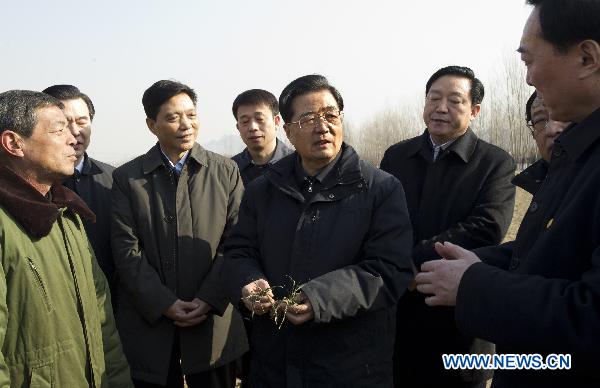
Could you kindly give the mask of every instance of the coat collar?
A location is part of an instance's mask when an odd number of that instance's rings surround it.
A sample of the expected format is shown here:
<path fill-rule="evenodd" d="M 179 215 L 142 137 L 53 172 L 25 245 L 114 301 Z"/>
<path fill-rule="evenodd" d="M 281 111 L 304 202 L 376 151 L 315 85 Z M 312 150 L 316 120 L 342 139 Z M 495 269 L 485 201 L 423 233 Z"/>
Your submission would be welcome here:
<path fill-rule="evenodd" d="M 343 143 L 340 150 L 342 154 L 335 166 L 324 179 L 322 183 L 323 187 L 328 188 L 338 185 L 353 183 L 362 178 L 362 174 L 359 161 L 359 156 L 351 146 Z M 269 181 L 283 191 L 304 202 L 304 198 L 300 192 L 295 174 L 296 160 L 298 156 L 296 151 L 285 157 L 271 167 L 264 175 Z"/>
<path fill-rule="evenodd" d="M 451 152 L 455 154 L 466 163 L 468 163 L 474 152 L 478 141 L 478 138 L 472 130 L 469 127 L 466 132 L 446 148 L 447 152 Z M 418 140 L 414 142 L 406 154 L 407 157 L 411 157 L 419 153 L 427 160 L 432 161 L 433 157 L 433 147 L 430 139 L 430 135 L 427 129 L 425 129 L 424 133 L 417 138 Z"/>
<path fill-rule="evenodd" d="M 560 148 L 564 149 L 567 154 L 573 160 L 579 159 L 584 153 L 588 149 L 594 145 L 600 138 L 600 108 L 598 108 L 580 123 L 569 126 L 558 138 L 555 143 Z"/>
<path fill-rule="evenodd" d="M 95 175 L 100 174 L 103 172 L 85 152 L 84 155 L 84 160 L 81 175 Z"/>
<path fill-rule="evenodd" d="M 148 174 L 158 168 L 164 165 L 162 153 L 158 141 L 143 157 L 143 170 L 144 174 Z M 187 162 L 189 163 L 189 159 L 194 160 L 199 164 L 204 166 L 208 166 L 208 159 L 207 152 L 199 143 L 195 143 L 189 154 Z"/>
<path fill-rule="evenodd" d="M 541 185 L 546 176 L 548 169 L 548 164 L 544 159 L 540 159 L 525 169 L 520 173 L 515 176 L 511 181 L 511 183 L 525 190 L 531 194 L 535 194 Z"/>
<path fill-rule="evenodd" d="M 271 165 L 277 162 L 286 156 L 293 152 L 284 142 L 276 138 L 276 145 L 274 153 L 271 159 L 266 163 Z M 232 159 L 238 164 L 240 171 L 245 169 L 249 166 L 253 164 L 251 156 L 247 146 L 242 152 L 236 155 Z"/>
<path fill-rule="evenodd" d="M 61 208 L 65 207 L 85 219 L 95 222 L 95 215 L 83 201 L 72 191 L 60 184 L 56 184 L 51 187 L 51 201 L 44 196 L 19 175 L 6 166 L 0 166 L 0 204 L 23 228 L 31 237 L 40 238 L 48 235 L 59 215 Z"/>

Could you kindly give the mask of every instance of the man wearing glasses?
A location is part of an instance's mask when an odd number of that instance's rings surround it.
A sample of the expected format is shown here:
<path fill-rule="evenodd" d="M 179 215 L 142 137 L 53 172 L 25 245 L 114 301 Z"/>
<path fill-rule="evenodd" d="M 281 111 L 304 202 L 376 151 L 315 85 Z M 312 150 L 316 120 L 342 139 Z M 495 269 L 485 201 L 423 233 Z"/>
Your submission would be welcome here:
<path fill-rule="evenodd" d="M 392 380 L 392 354 L 395 326 L 395 304 L 410 282 L 412 275 L 410 260 L 411 230 L 403 189 L 398 180 L 361 160 L 354 150 L 343 142 L 343 98 L 324 76 L 308 75 L 297 79 L 288 85 L 280 95 L 279 104 L 286 134 L 297 151 L 274 165 L 248 187 L 241 204 L 237 226 L 226 242 L 226 252 L 222 278 L 231 300 L 254 313 L 252 341 L 253 352 L 248 385 L 257 387 L 336 386 L 390 387 Z"/>
<path fill-rule="evenodd" d="M 409 211 L 414 229 L 412 258 L 416 269 L 424 262 L 440 258 L 433 248 L 436 241 L 449 241 L 473 248 L 500 243 L 511 223 L 514 201 L 515 188 L 511 183 L 515 169 L 513 159 L 505 151 L 478 138 L 469 126 L 478 115 L 484 94 L 484 86 L 469 67 L 449 66 L 438 70 L 428 80 L 425 88 L 426 96 L 423 117 L 426 128 L 422 135 L 396 144 L 387 150 L 381 163 L 381 168 L 397 177 L 405 188 Z M 477 387 L 485 384 L 486 374 L 443 369 L 442 353 L 468 353 L 474 350 L 486 352 L 488 347 L 462 335 L 455 326 L 453 308 L 438 309 L 425 306 L 424 296 L 412 288 L 404 295 L 398 304 L 397 336 L 407 332 L 415 334 L 403 341 L 397 341 L 394 364 L 395 386 L 426 387 L 436 386 L 453 387 Z M 423 346 L 423 338 L 427 338 L 427 346 Z"/>
<path fill-rule="evenodd" d="M 522 188 L 533 195 L 536 192 L 544 179 L 547 173 L 555 140 L 570 123 L 553 120 L 549 118 L 549 113 L 543 103 L 543 99 L 535 90 L 526 103 L 526 124 L 530 131 L 535 141 L 541 157 L 541 159 L 535 162 L 513 178 L 513 184 Z"/>

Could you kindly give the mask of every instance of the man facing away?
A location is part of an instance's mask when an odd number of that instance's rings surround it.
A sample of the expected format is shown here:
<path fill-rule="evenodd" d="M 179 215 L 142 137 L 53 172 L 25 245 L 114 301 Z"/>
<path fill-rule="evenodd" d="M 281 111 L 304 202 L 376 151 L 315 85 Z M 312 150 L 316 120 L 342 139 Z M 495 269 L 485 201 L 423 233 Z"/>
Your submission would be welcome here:
<path fill-rule="evenodd" d="M 73 175 L 64 180 L 63 184 L 78 194 L 96 215 L 96 223 L 83 219 L 84 227 L 92 245 L 97 260 L 109 283 L 113 300 L 116 294 L 114 276 L 114 265 L 110 243 L 110 192 L 112 185 L 112 174 L 114 167 L 89 157 L 86 151 L 90 143 L 92 128 L 92 122 L 95 116 L 95 108 L 90 98 L 76 87 L 71 85 L 53 85 L 42 91 L 60 100 L 64 104 L 63 112 L 67 120 L 68 128 L 76 140 L 75 149 L 77 159 L 75 163 L 75 171 Z"/>
<path fill-rule="evenodd" d="M 501 149 L 478 138 L 470 128 L 471 121 L 478 116 L 485 89 L 470 68 L 458 66 L 447 66 L 436 71 L 426 83 L 426 97 L 423 115 L 426 128 L 422 135 L 391 146 L 385 153 L 380 168 L 397 177 L 405 188 L 408 206 L 414 232 L 413 237 L 412 260 L 416 269 L 424 262 L 439 257 L 433 248 L 436 241 L 450 241 L 473 248 L 500 243 L 512 219 L 515 189 L 510 180 L 514 177 L 515 165 L 510 155 Z M 486 373 L 468 373 L 456 370 L 445 370 L 442 363 L 442 353 L 467 353 L 474 350 L 486 351 L 485 346 L 473 350 L 474 339 L 461 335 L 454 323 L 454 310 L 450 308 L 432 308 L 425 305 L 423 296 L 412 288 L 399 302 L 394 366 L 395 370 L 395 386 L 428 387 L 432 386 L 459 387 L 485 386 Z"/>
<path fill-rule="evenodd" d="M 94 214 L 77 195 L 59 183 L 73 173 L 76 158 L 75 139 L 69 131 L 60 101 L 44 93 L 19 90 L 13 90 L 0 94 L 0 340 L 2 347 L 0 357 L 0 385 L 4 387 L 132 387 L 131 379 L 114 321 L 108 284 L 93 255 L 81 219 L 94 220 Z"/>
<path fill-rule="evenodd" d="M 233 103 L 232 109 L 236 122 L 236 126 L 246 147 L 243 151 L 231 158 L 237 163 L 245 186 L 264 172 L 265 168 L 293 152 L 290 148 L 277 138 L 276 132 L 281 122 L 277 100 L 275 96 L 266 90 L 258 89 L 250 89 L 237 96 Z"/>
<path fill-rule="evenodd" d="M 492 387 L 600 387 L 597 363 L 600 353 L 600 206 L 600 17 L 600 0 L 529 0 L 534 7 L 525 25 L 518 51 L 527 69 L 527 82 L 541 94 L 550 119 L 572 123 L 554 142 L 547 175 L 535 194 L 513 243 L 470 251 L 451 244 L 440 244 L 436 247 L 442 256 L 453 260 L 438 260 L 425 263 L 416 277 L 419 291 L 427 294 L 426 302 L 433 306 L 455 306 L 455 322 L 464 333 L 494 342 L 499 354 L 538 354 L 543 357 L 538 369 L 497 369 L 494 375 Z M 570 354 L 570 369 L 553 370 L 552 361 L 545 358 L 552 354 Z"/>
<path fill-rule="evenodd" d="M 196 93 L 188 86 L 175 81 L 162 80 L 155 83 L 144 92 L 142 101 L 147 118 L 145 123 L 159 141 L 149 151 L 115 170 L 112 194 L 113 212 L 112 243 L 119 280 L 119 297 L 117 321 L 136 387 L 184 387 L 184 379 L 188 387 L 234 387 L 238 360 L 248 348 L 241 318 L 226 298 L 221 288 L 219 274 L 222 261 L 220 244 L 236 221 L 243 188 L 237 166 L 232 160 L 205 150 L 196 142 L 199 126 L 196 107 Z"/>
<path fill-rule="evenodd" d="M 240 209 L 239 222 L 226 242 L 226 256 L 221 278 L 232 300 L 253 312 L 252 353 L 249 384 L 254 387 L 351 386 L 389 387 L 392 382 L 392 359 L 396 302 L 405 290 L 412 276 L 410 261 L 411 230 L 402 187 L 398 180 L 361 160 L 354 150 L 343 142 L 343 98 L 323 75 L 307 75 L 294 80 L 282 92 L 279 103 L 286 133 L 296 151 L 271 167 L 247 187 Z M 271 319 L 278 315 L 277 324 Z"/>

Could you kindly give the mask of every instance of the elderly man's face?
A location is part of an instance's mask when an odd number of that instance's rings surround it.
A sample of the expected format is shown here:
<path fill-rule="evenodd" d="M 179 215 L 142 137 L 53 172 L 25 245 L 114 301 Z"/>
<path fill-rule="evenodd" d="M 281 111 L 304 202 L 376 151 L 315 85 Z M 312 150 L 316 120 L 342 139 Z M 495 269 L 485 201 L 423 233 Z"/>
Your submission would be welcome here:
<path fill-rule="evenodd" d="M 21 138 L 23 143 L 23 166 L 37 183 L 50 185 L 63 179 L 73 174 L 76 157 L 74 146 L 77 142 L 67 127 L 67 122 L 61 109 L 55 106 L 41 108 L 36 111 L 37 123 L 33 130 L 32 135 L 28 138 Z"/>
<path fill-rule="evenodd" d="M 560 53 L 548 42 L 543 39 L 539 17 L 539 8 L 535 7 L 526 22 L 518 51 L 521 53 L 521 59 L 527 67 L 527 83 L 535 87 L 544 98 L 544 104 L 551 118 L 560 121 L 573 121 L 573 108 L 579 105 L 577 93 L 573 89 L 577 84 L 576 69 L 579 64 L 579 57 L 570 50 L 566 53 Z"/>
<path fill-rule="evenodd" d="M 557 121 L 550 119 L 548 112 L 544 105 L 543 100 L 538 96 L 531 105 L 531 121 L 533 125 L 533 136 L 535 140 L 541 156 L 545 161 L 550 161 L 552 149 L 555 140 L 560 134 L 570 123 Z"/>
<path fill-rule="evenodd" d="M 468 78 L 451 75 L 446 75 L 439 78 L 433 82 L 427 94 L 424 108 L 423 119 L 433 140 L 438 144 L 442 144 L 448 141 L 455 139 L 464 134 L 469 126 L 472 119 L 476 117 L 480 109 L 479 105 L 472 106 L 470 92 L 471 82 Z"/>
<path fill-rule="evenodd" d="M 69 130 L 76 140 L 75 148 L 78 162 L 83 157 L 85 152 L 89 145 L 91 132 L 91 122 L 90 113 L 87 105 L 83 99 L 79 98 L 77 99 L 63 100 L 64 107 L 63 111 L 67 120 Z"/>
<path fill-rule="evenodd" d="M 316 166 L 323 166 L 334 160 L 341 148 L 343 137 L 343 130 L 339 107 L 332 93 L 328 90 L 320 90 L 295 97 L 292 103 L 293 116 L 291 121 L 295 122 L 310 117 L 317 118 L 303 125 L 292 123 L 286 124 L 286 134 L 305 164 Z M 326 117 L 337 117 L 331 122 L 327 121 Z"/>

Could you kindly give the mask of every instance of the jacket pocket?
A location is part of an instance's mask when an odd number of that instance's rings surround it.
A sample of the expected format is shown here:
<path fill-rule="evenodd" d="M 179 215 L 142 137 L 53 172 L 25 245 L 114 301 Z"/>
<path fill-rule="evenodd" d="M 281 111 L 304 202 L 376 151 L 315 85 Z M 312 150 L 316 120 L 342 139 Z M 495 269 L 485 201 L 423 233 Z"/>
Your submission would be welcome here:
<path fill-rule="evenodd" d="M 29 387 L 32 388 L 46 388 L 53 387 L 53 382 L 52 376 L 53 364 L 49 364 L 36 367 L 31 370 L 30 382 Z"/>
<path fill-rule="evenodd" d="M 44 283 L 39 271 L 37 267 L 31 258 L 27 257 L 28 266 L 34 278 L 34 282 L 35 282 L 39 291 L 45 306 L 48 312 L 53 311 L 53 307 L 48 294 L 48 291 Z"/>

